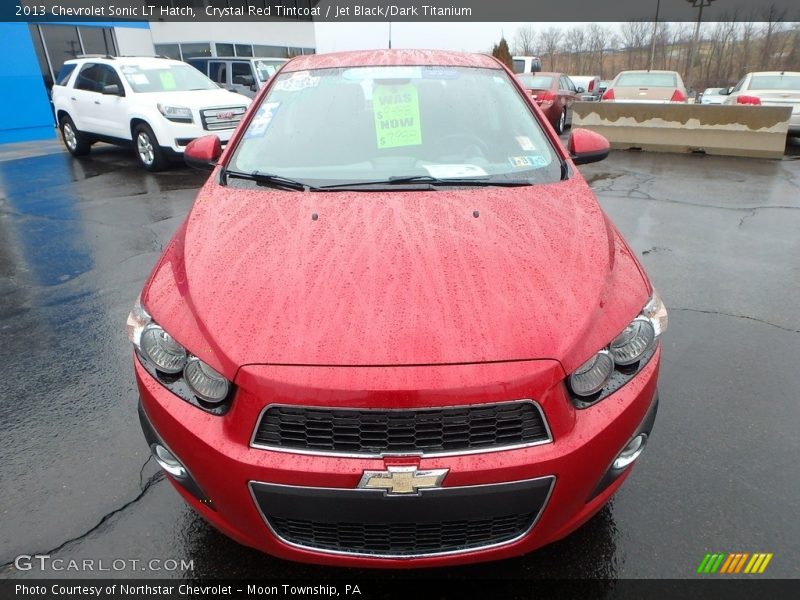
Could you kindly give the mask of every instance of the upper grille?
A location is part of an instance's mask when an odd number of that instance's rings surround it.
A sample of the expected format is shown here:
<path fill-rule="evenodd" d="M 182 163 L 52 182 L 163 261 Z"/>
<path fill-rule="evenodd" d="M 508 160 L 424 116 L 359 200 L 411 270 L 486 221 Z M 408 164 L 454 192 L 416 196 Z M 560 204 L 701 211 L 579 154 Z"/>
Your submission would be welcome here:
<path fill-rule="evenodd" d="M 402 453 L 440 454 L 487 450 L 549 442 L 550 436 L 539 406 L 529 400 L 495 404 L 410 410 L 372 410 L 311 408 L 279 405 L 271 406 L 263 413 L 253 438 L 253 445 L 280 449 L 342 454 L 371 455 Z"/>
<path fill-rule="evenodd" d="M 238 125 L 246 111 L 246 107 L 242 106 L 235 107 L 213 108 L 199 110 L 203 127 L 205 130 L 214 131 L 220 130 L 233 129 Z"/>
<path fill-rule="evenodd" d="M 400 556 L 420 555 L 468 550 L 507 542 L 524 534 L 533 524 L 536 513 L 528 513 L 473 520 L 457 520 L 427 523 L 367 523 L 351 522 L 327 523 L 318 521 L 277 518 L 271 518 L 270 523 L 278 536 L 291 543 L 312 548 L 352 554 L 366 554 Z"/>

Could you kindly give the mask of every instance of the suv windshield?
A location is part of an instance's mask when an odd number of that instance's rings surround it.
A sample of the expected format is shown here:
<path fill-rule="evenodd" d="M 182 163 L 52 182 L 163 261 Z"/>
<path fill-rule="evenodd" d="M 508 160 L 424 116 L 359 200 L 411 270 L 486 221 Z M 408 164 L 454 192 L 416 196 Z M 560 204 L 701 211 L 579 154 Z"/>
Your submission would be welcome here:
<path fill-rule="evenodd" d="M 274 75 L 278 68 L 282 65 L 284 61 L 255 60 L 254 63 L 257 74 L 260 81 L 265 82 Z"/>
<path fill-rule="evenodd" d="M 216 84 L 192 66 L 186 65 L 176 65 L 166 64 L 164 65 L 124 65 L 119 68 L 122 74 L 135 92 L 140 93 L 203 90 L 219 88 Z"/>
<path fill-rule="evenodd" d="M 534 115 L 505 72 L 492 69 L 457 67 L 381 67 L 334 68 L 280 74 L 251 120 L 228 165 L 229 171 L 275 175 L 316 185 L 377 182 L 418 177 L 430 180 L 476 180 L 531 183 L 558 181 L 561 177 L 561 164 Z"/>

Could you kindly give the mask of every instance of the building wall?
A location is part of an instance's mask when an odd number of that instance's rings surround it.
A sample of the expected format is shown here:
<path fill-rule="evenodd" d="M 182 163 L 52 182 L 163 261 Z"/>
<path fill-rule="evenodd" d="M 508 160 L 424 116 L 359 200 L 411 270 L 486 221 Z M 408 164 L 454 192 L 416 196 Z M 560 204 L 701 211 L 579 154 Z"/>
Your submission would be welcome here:
<path fill-rule="evenodd" d="M 13 59 L 0 61 L 0 139 L 0 143 L 50 139 L 55 139 L 56 135 L 47 92 L 40 71 L 27 23 L 0 22 L 0 38 L 4 43 L 4 47 L 12 52 Z"/>
<path fill-rule="evenodd" d="M 154 44 L 201 42 L 223 42 L 314 48 L 315 44 L 314 24 L 310 21 L 295 21 L 287 20 L 279 22 L 239 22 L 222 26 L 218 23 L 210 22 L 152 22 L 150 25 Z"/>

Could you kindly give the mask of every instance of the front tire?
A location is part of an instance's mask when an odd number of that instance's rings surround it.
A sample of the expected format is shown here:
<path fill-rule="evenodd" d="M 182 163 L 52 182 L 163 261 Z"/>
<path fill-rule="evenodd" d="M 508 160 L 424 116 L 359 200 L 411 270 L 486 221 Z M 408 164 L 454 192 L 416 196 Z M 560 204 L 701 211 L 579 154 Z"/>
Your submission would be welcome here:
<path fill-rule="evenodd" d="M 556 129 L 557 134 L 561 135 L 564 131 L 566 127 L 566 107 L 562 109 L 559 118 L 555 126 L 555 131 Z"/>
<path fill-rule="evenodd" d="M 136 126 L 133 136 L 135 152 L 141 166 L 148 171 L 154 172 L 164 170 L 168 165 L 168 161 L 162 148 L 159 146 L 158 141 L 149 125 L 143 123 Z"/>
<path fill-rule="evenodd" d="M 85 135 L 76 128 L 74 123 L 70 117 L 66 115 L 60 120 L 60 128 L 63 142 L 68 151 L 74 156 L 83 156 L 89 153 L 91 148 L 91 144 L 87 139 Z"/>

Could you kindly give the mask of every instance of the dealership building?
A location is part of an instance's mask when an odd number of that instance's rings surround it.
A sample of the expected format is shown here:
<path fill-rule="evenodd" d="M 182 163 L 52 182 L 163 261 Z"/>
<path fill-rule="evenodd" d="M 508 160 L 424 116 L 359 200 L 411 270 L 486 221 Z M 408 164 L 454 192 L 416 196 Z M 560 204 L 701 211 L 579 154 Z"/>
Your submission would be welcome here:
<path fill-rule="evenodd" d="M 137 21 L 40 23 L 35 24 L 0 22 L 0 38 L 11 52 L 11 60 L 0 61 L 0 138 L 0 143 L 16 142 L 57 138 L 49 92 L 56 75 L 65 61 L 81 55 L 144 56 L 161 55 L 179 59 L 208 56 L 287 57 L 315 52 L 314 26 L 309 17 L 258 22 L 225 23 L 213 22 L 145 22 Z M 297 6 L 311 5 L 310 0 L 297 0 Z M 206 0 L 199 0 L 195 4 L 202 5 Z"/>

